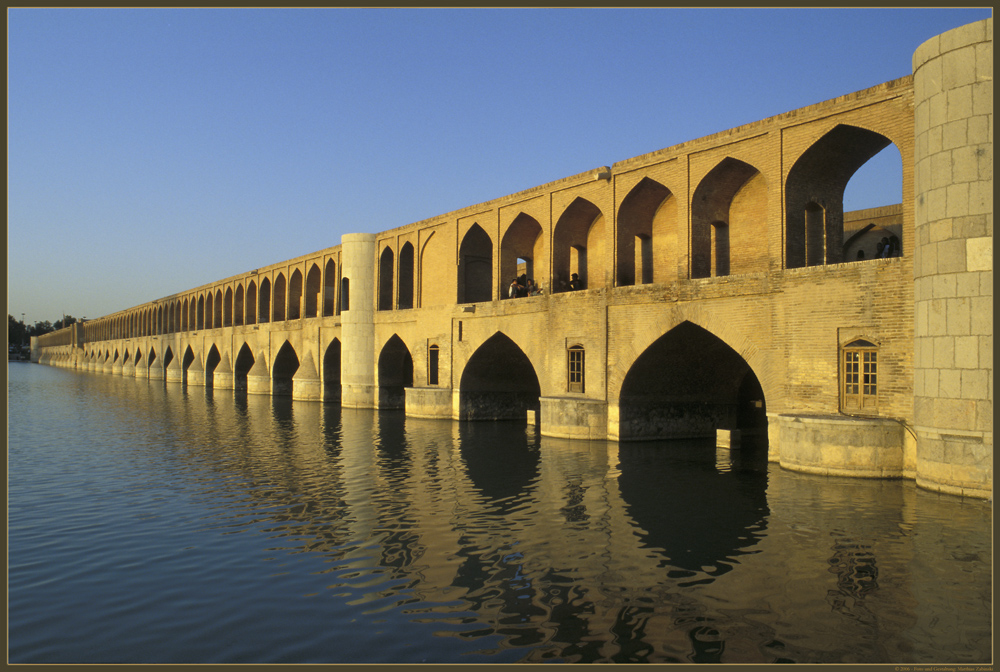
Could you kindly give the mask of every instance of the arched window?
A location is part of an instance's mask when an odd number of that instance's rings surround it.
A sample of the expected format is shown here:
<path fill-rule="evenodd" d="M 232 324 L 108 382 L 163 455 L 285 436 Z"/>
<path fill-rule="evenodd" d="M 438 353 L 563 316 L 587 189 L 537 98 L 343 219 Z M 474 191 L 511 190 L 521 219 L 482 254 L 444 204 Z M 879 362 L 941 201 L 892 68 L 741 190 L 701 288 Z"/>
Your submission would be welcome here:
<path fill-rule="evenodd" d="M 878 378 L 878 350 L 876 345 L 866 340 L 859 339 L 851 342 L 843 347 L 841 360 L 842 364 L 842 397 L 841 402 L 843 410 L 875 412 L 877 408 Z"/>
<path fill-rule="evenodd" d="M 382 252 L 379 261 L 379 271 L 378 300 L 377 309 L 381 311 L 392 309 L 393 301 L 393 285 L 394 253 L 390 247 L 385 247 Z"/>
<path fill-rule="evenodd" d="M 570 392 L 583 393 L 585 390 L 584 384 L 585 364 L 585 351 L 582 345 L 574 345 L 569 348 L 567 352 L 567 365 L 568 381 L 567 390 Z"/>
<path fill-rule="evenodd" d="M 337 278 L 336 265 L 335 260 L 331 259 L 327 261 L 325 273 L 325 290 L 323 316 L 332 316 L 339 311 L 336 310 L 336 294 Z"/>
<path fill-rule="evenodd" d="M 341 279 L 341 311 L 347 311 L 350 307 L 350 285 L 349 278 L 345 277 Z"/>

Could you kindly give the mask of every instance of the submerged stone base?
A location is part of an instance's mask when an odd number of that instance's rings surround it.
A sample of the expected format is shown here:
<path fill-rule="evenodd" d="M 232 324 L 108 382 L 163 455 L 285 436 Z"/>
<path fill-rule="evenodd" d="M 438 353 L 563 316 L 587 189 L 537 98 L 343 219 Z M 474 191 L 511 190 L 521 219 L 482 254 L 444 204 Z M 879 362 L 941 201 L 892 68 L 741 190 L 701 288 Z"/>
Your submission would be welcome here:
<path fill-rule="evenodd" d="M 540 402 L 540 433 L 544 436 L 560 438 L 576 438 L 594 440 L 606 439 L 608 422 L 607 415 L 607 405 L 604 401 L 575 398 L 563 398 L 541 397 Z"/>
<path fill-rule="evenodd" d="M 992 432 L 974 432 L 916 427 L 919 446 L 915 479 L 918 486 L 927 489 L 952 494 L 980 498 L 992 498 L 993 457 Z"/>
<path fill-rule="evenodd" d="M 453 392 L 450 388 L 425 387 L 425 388 L 410 387 L 405 389 L 405 412 L 407 417 L 424 418 L 452 418 Z"/>
<path fill-rule="evenodd" d="M 777 444 L 771 454 L 777 456 L 781 467 L 800 472 L 870 478 L 901 478 L 905 477 L 904 442 L 905 429 L 902 424 L 894 420 L 879 418 L 863 418 L 835 415 L 800 415 L 782 414 L 775 417 Z"/>

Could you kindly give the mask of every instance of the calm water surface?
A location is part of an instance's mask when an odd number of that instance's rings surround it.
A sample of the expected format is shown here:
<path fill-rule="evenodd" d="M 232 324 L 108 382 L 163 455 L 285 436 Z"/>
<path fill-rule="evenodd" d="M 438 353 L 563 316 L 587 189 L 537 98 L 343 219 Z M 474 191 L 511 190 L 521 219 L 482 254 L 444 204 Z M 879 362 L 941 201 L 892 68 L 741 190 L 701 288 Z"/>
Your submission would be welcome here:
<path fill-rule="evenodd" d="M 921 491 L 910 482 L 825 478 L 783 471 L 750 450 L 729 455 L 702 441 L 625 444 L 548 439 L 514 423 L 452 423 L 259 396 L 239 397 L 198 387 L 9 363 L 8 537 L 9 663 L 326 662 L 502 662 L 979 663 L 991 661 L 992 508 L 989 503 Z"/>

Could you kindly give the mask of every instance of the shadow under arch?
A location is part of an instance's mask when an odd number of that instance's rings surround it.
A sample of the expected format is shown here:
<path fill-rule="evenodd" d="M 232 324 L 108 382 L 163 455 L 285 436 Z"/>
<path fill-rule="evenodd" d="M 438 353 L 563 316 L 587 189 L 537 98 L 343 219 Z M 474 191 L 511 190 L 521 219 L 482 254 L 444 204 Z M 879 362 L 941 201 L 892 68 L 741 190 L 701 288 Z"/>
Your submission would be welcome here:
<path fill-rule="evenodd" d="M 533 365 L 518 345 L 502 332 L 497 332 L 483 343 L 473 354 L 464 368 L 460 383 L 460 420 L 526 420 L 528 410 L 540 411 L 540 385 Z"/>
<path fill-rule="evenodd" d="M 272 396 L 291 396 L 293 388 L 293 377 L 298 368 L 300 363 L 294 347 L 286 340 L 275 358 L 272 370 Z"/>
<path fill-rule="evenodd" d="M 248 390 L 248 374 L 255 364 L 255 358 L 248 344 L 244 343 L 240 349 L 233 366 L 235 392 L 241 394 L 246 394 Z"/>
<path fill-rule="evenodd" d="M 398 335 L 393 334 L 382 349 L 379 356 L 378 365 L 378 379 L 379 409 L 405 409 L 405 387 L 413 387 L 413 360 L 410 351 Z"/>
<path fill-rule="evenodd" d="M 711 332 L 686 320 L 656 340 L 635 360 L 624 379 L 619 400 L 619 436 L 621 441 L 672 438 L 714 437 L 717 429 L 739 429 L 744 436 L 753 438 L 757 446 L 766 446 L 767 436 L 766 404 L 759 380 L 743 357 Z"/>
<path fill-rule="evenodd" d="M 335 337 L 328 346 L 324 353 L 322 369 L 323 387 L 323 401 L 340 401 L 342 392 L 341 383 L 341 368 L 342 348 L 341 341 Z"/>

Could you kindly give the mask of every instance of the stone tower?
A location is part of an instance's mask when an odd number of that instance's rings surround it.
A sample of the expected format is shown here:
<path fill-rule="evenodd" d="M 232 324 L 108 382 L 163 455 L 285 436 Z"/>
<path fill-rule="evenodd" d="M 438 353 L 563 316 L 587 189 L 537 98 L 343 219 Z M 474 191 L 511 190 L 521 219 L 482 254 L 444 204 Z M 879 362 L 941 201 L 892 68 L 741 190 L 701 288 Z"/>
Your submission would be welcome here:
<path fill-rule="evenodd" d="M 374 289 L 376 246 L 376 235 L 363 234 L 346 234 L 342 236 L 342 275 L 341 286 L 342 354 L 341 364 L 342 406 L 356 408 L 375 408 L 374 341 Z"/>
<path fill-rule="evenodd" d="M 928 40 L 913 55 L 915 132 L 915 240 L 914 423 L 917 440 L 916 483 L 929 489 L 979 497 L 992 496 L 992 393 L 993 385 L 992 334 L 993 138 L 992 18 L 955 29 Z"/>

